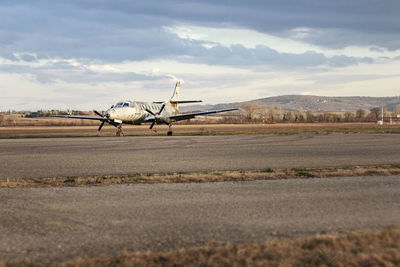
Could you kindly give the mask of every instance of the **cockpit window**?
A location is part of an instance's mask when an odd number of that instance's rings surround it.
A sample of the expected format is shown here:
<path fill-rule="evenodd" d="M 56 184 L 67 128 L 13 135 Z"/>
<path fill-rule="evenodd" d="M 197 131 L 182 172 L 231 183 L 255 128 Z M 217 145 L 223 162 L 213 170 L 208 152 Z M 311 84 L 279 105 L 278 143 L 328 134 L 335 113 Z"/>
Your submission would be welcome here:
<path fill-rule="evenodd" d="M 123 102 L 119 102 L 115 105 L 116 109 L 118 107 L 122 107 L 123 106 Z"/>
<path fill-rule="evenodd" d="M 124 106 L 125 107 L 129 107 L 129 103 L 124 103 L 123 107 Z"/>

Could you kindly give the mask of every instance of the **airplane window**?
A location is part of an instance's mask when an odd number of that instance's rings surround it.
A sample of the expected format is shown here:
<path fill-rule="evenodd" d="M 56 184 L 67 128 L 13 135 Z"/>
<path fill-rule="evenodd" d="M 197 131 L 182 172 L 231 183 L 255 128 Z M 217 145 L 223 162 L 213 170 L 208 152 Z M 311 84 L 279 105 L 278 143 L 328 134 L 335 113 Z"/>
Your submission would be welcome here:
<path fill-rule="evenodd" d="M 124 104 L 122 102 L 118 102 L 115 106 L 116 107 L 120 107 Z"/>
<path fill-rule="evenodd" d="M 124 106 L 125 107 L 129 107 L 129 103 L 124 103 L 123 107 Z"/>

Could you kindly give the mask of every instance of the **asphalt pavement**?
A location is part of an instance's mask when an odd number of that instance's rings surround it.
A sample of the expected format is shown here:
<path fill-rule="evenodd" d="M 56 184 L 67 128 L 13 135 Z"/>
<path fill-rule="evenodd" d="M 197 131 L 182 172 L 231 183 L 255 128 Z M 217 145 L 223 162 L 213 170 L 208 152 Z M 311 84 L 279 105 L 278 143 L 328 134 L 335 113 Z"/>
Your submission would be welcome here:
<path fill-rule="evenodd" d="M 268 168 L 325 167 L 384 164 L 400 164 L 400 134 L 331 134 L 329 135 L 249 135 L 215 136 L 180 136 L 106 137 L 10 139 L 0 139 L 0 179 L 15 178 L 67 177 L 145 173 L 184 172 L 219 170 L 254 170 Z"/>
<path fill-rule="evenodd" d="M 160 251 L 202 245 L 212 241 L 240 243 L 266 240 L 271 237 L 278 238 L 313 234 L 319 232 L 379 228 L 400 224 L 400 175 L 388 177 L 366 177 L 275 180 L 248 182 L 192 183 L 185 184 L 121 185 L 98 187 L 6 188 L 0 188 L 0 262 L 16 262 L 25 259 L 38 263 L 62 261 L 79 257 L 114 255 L 127 251 Z"/>

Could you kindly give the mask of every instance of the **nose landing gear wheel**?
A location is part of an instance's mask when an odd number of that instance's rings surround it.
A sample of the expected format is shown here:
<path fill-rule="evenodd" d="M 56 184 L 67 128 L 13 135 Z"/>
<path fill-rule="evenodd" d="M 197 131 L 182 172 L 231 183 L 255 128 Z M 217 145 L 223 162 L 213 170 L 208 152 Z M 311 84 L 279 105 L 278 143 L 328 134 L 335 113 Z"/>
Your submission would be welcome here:
<path fill-rule="evenodd" d="M 168 131 L 167 134 L 168 136 L 172 136 L 173 132 L 172 131 Z"/>

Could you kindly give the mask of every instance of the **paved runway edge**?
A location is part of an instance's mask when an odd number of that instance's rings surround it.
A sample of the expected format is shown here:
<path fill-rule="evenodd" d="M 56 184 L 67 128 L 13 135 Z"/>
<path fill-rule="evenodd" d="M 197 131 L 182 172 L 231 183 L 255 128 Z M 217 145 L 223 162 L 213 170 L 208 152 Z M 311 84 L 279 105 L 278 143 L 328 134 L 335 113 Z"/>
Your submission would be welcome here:
<path fill-rule="evenodd" d="M 27 258 L 39 262 L 46 260 L 61 261 L 81 256 L 90 257 L 101 255 L 114 255 L 124 250 L 131 251 L 160 251 L 202 245 L 212 240 L 235 243 L 246 242 L 261 242 L 272 237 L 291 237 L 327 231 L 349 231 L 359 229 L 378 229 L 399 224 L 398 202 L 400 204 L 400 176 L 350 177 L 346 178 L 278 180 L 239 182 L 138 185 L 117 185 L 105 187 L 6 188 L 0 189 L 0 209 L 4 216 L 0 216 L 0 250 L 1 258 L 7 261 Z"/>

